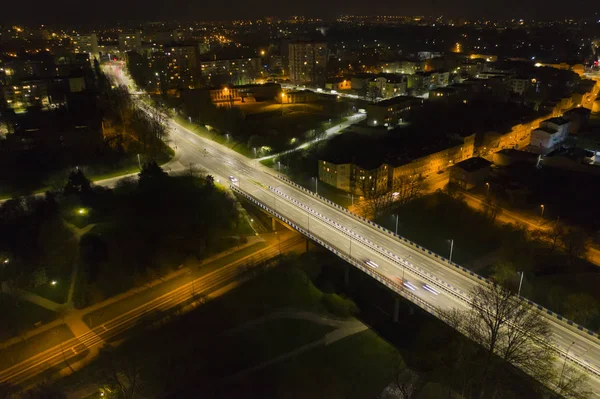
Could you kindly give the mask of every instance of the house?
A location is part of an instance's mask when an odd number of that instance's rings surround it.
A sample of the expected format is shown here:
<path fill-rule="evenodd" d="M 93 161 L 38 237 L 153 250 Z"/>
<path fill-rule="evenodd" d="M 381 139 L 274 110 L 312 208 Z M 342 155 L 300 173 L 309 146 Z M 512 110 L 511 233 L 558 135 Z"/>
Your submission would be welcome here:
<path fill-rule="evenodd" d="M 480 157 L 472 157 L 456 164 L 450 168 L 449 179 L 449 183 L 456 185 L 466 190 L 470 189 L 477 186 L 483 185 L 488 178 L 491 170 L 491 163 L 485 159 Z"/>
<path fill-rule="evenodd" d="M 586 127 L 590 117 L 591 112 L 590 109 L 585 108 L 581 107 L 577 107 L 567 111 L 562 116 L 567 119 L 571 122 L 569 133 L 575 135 L 581 132 L 581 129 Z"/>
<path fill-rule="evenodd" d="M 532 131 L 531 136 L 530 147 L 532 151 L 541 154 L 545 154 L 550 152 L 566 139 L 569 133 L 570 126 L 571 122 L 567 119 L 562 117 L 556 117 L 545 120 L 541 123 L 539 128 Z"/>
<path fill-rule="evenodd" d="M 423 103 L 423 100 L 418 98 L 407 96 L 399 96 L 389 99 L 367 105 L 367 126 L 383 126 L 390 127 L 400 124 L 408 116 L 412 107 L 419 106 Z"/>

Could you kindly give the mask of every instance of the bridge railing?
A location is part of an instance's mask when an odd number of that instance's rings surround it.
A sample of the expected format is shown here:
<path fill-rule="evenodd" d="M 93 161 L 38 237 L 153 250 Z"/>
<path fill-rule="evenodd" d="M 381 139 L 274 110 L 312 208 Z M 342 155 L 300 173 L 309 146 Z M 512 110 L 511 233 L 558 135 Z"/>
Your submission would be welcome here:
<path fill-rule="evenodd" d="M 276 217 L 307 237 L 318 243 L 339 257 L 343 259 L 402 296 L 414 303 L 429 313 L 435 316 L 446 323 L 456 328 L 446 314 L 438 308 L 428 303 L 411 292 L 387 277 L 371 269 L 364 266 L 361 261 L 350 256 L 334 245 L 321 239 L 293 221 L 280 214 L 237 187 L 232 185 L 231 189 L 255 204 L 268 213 Z M 550 345 L 551 348 L 583 369 L 599 377 L 600 373 L 594 368 L 570 354 L 569 351 L 554 344 L 549 344 L 546 342 L 541 344 Z M 466 332 L 459 329 L 459 332 L 464 333 Z"/>
<path fill-rule="evenodd" d="M 363 217 L 358 215 L 330 200 L 294 182 L 286 177 L 281 175 L 277 175 L 278 178 L 288 184 L 320 200 L 330 206 L 368 225 L 374 229 L 385 233 L 389 236 L 411 246 L 427 255 L 431 258 L 436 259 L 439 263 L 444 265 L 470 279 L 488 284 L 492 283 L 488 279 L 453 262 L 440 255 L 421 246 L 404 237 L 393 232 Z M 600 340 L 600 335 L 589 329 L 564 317 L 559 314 L 540 305 L 524 297 L 518 297 L 539 311 L 554 322 L 560 324 L 569 329 L 587 334 L 590 337 Z M 431 276 L 449 287 L 453 287 L 424 270 L 420 269 L 422 272 Z M 457 290 L 462 294 L 465 292 Z M 390 252 L 384 249 L 382 250 Z"/>

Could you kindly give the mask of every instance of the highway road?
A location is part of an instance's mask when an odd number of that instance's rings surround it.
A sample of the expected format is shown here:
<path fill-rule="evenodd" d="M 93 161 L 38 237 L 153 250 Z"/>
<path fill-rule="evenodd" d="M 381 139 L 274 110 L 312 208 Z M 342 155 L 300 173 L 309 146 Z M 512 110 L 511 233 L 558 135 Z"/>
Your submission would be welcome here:
<path fill-rule="evenodd" d="M 122 314 L 94 328 L 85 334 L 75 337 L 13 366 L 0 371 L 0 383 L 5 382 L 24 387 L 30 386 L 38 382 L 39 376 L 49 370 L 57 372 L 69 364 L 73 364 L 88 352 L 103 346 L 112 339 L 137 326 L 146 318 L 157 312 L 163 312 L 189 302 L 196 295 L 203 293 L 209 293 L 220 287 L 237 280 L 246 269 L 249 258 L 263 261 L 269 259 L 302 243 L 303 239 L 299 234 L 281 242 L 280 245 L 272 245 L 244 258 L 235 261 L 215 271 L 182 285 L 175 289 L 144 304 Z"/>
<path fill-rule="evenodd" d="M 179 159 L 182 165 L 198 165 L 212 174 L 220 181 L 226 182 L 230 175 L 239 180 L 235 185 L 241 190 L 320 239 L 360 262 L 373 261 L 379 266 L 374 271 L 389 279 L 397 281 L 403 277 L 410 284 L 405 288 L 432 306 L 442 309 L 456 308 L 469 309 L 470 293 L 474 286 L 481 283 L 477 278 L 461 271 L 447 262 L 407 243 L 351 214 L 329 204 L 313 194 L 285 182 L 276 176 L 274 171 L 224 146 L 201 137 L 170 120 L 170 140 L 179 153 Z M 590 385 L 596 395 L 600 396 L 600 339 L 569 325 L 555 316 L 544 314 L 549 322 L 552 332 L 552 342 L 561 353 L 562 359 L 566 357 L 590 372 Z M 127 79 L 122 73 L 119 79 Z"/>

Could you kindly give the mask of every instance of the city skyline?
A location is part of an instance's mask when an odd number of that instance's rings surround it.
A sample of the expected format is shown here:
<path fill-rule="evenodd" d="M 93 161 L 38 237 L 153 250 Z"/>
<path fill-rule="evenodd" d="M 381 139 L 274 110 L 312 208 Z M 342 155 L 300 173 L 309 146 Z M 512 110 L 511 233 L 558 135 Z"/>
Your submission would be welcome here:
<path fill-rule="evenodd" d="M 451 2 L 439 2 L 435 0 L 427 0 L 416 3 L 385 0 L 372 4 L 354 0 L 324 3 L 311 0 L 299 3 L 264 2 L 248 10 L 241 1 L 234 0 L 226 3 L 196 4 L 179 0 L 167 3 L 157 2 L 142 3 L 136 0 L 122 2 L 110 1 L 86 5 L 86 11 L 83 15 L 77 4 L 70 0 L 60 0 L 51 3 L 38 0 L 34 0 L 31 6 L 39 12 L 33 13 L 16 2 L 5 4 L 0 23 L 81 23 L 109 23 L 129 21 L 160 20 L 213 20 L 258 19 L 266 15 L 284 18 L 293 15 L 331 19 L 344 15 L 399 15 L 414 16 L 418 15 L 439 16 L 450 18 L 487 18 L 495 20 L 508 19 L 530 19 L 600 18 L 591 0 L 578 0 L 565 9 L 558 1 L 544 2 L 538 0 L 526 3 L 515 0 L 499 3 L 484 3 L 473 0 L 455 0 Z"/>

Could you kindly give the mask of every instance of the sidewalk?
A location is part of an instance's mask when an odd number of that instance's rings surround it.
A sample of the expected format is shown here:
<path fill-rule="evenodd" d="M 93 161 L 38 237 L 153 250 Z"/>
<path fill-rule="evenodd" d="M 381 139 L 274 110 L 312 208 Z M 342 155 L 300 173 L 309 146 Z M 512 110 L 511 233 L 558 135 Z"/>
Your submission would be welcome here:
<path fill-rule="evenodd" d="M 140 293 L 184 274 L 188 273 L 188 269 L 183 267 L 166 276 L 151 282 L 139 288 L 133 288 L 128 291 L 82 309 L 69 309 L 64 315 L 64 321 L 60 318 L 53 321 L 30 330 L 19 336 L 13 337 L 0 343 L 0 350 L 14 344 L 30 338 L 62 324 L 66 324 L 77 337 L 90 329 L 86 326 L 87 330 L 83 331 L 82 325 L 73 321 L 77 319 L 81 319 L 84 315 Z M 65 310 L 65 306 L 56 303 L 35 294 L 25 291 L 20 290 L 19 293 L 23 299 L 50 310 L 57 312 Z M 259 242 L 265 241 L 264 237 L 256 236 L 250 236 L 246 244 L 241 245 L 222 252 L 202 261 L 202 263 L 209 263 L 246 248 Z M 268 237 L 269 241 L 273 241 L 273 238 Z"/>

